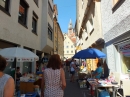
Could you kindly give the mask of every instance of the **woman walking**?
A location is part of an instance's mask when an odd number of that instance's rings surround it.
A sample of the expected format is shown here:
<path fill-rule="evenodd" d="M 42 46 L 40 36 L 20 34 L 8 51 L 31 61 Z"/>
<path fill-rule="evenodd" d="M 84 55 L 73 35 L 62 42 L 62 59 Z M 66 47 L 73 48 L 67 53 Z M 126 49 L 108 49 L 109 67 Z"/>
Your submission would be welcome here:
<path fill-rule="evenodd" d="M 62 67 L 61 69 L 62 65 L 59 55 L 55 54 L 51 56 L 48 63 L 47 68 L 44 70 L 43 75 L 42 82 L 42 86 L 41 86 L 42 88 L 41 97 L 63 97 L 63 90 L 65 89 L 66 85 L 65 76 L 63 68 Z"/>

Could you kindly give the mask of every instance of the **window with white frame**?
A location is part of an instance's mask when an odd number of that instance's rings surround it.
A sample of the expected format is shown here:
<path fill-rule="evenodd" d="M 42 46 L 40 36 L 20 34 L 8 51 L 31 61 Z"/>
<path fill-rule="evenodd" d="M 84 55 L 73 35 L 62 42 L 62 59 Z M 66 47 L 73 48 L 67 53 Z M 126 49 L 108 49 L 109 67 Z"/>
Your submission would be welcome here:
<path fill-rule="evenodd" d="M 94 18 L 90 17 L 86 24 L 87 28 L 87 32 L 90 33 L 91 33 L 94 28 L 93 23 L 93 19 Z"/>
<path fill-rule="evenodd" d="M 66 52 L 69 53 L 69 51 Z"/>
<path fill-rule="evenodd" d="M 73 53 L 73 50 L 70 52 Z"/>
<path fill-rule="evenodd" d="M 73 48 L 73 45 L 71 45 L 71 48 Z"/>
<path fill-rule="evenodd" d="M 83 40 L 85 40 L 88 36 L 86 29 L 81 30 L 83 31 L 82 36 Z"/>

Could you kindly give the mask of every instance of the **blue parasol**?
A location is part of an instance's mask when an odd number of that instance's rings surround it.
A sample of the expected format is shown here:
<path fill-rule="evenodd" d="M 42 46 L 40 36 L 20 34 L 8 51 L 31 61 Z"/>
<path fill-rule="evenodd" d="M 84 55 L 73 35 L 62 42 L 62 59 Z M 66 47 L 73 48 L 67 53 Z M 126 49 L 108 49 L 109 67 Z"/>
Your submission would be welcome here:
<path fill-rule="evenodd" d="M 89 49 L 85 49 L 80 51 L 73 56 L 73 58 L 84 59 L 92 59 L 101 58 L 105 58 L 106 56 L 106 54 L 105 54 L 99 50 L 94 48 L 87 48 Z"/>

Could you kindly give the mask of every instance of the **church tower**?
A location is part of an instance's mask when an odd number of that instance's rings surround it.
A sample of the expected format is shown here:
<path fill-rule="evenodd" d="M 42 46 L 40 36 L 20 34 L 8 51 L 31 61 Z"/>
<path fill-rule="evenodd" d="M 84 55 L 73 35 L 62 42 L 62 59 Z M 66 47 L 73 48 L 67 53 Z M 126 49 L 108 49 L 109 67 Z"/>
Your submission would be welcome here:
<path fill-rule="evenodd" d="M 75 32 L 74 34 L 73 26 L 71 18 L 68 26 L 68 36 L 71 40 L 74 44 L 76 41 Z"/>
<path fill-rule="evenodd" d="M 68 26 L 68 35 L 72 33 L 73 33 L 73 28 L 72 21 L 71 18 Z"/>

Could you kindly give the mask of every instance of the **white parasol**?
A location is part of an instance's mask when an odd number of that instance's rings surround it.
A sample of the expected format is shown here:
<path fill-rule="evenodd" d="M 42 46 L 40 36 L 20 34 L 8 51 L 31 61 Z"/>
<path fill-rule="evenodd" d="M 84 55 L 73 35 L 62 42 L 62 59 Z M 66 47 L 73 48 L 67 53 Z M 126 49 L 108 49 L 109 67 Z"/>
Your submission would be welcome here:
<path fill-rule="evenodd" d="M 6 61 L 13 62 L 15 59 L 16 57 L 16 61 L 19 62 L 31 62 L 39 60 L 39 57 L 34 53 L 26 49 L 18 47 L 10 47 L 12 48 L 7 48 L 0 50 L 0 55 L 6 58 Z"/>

